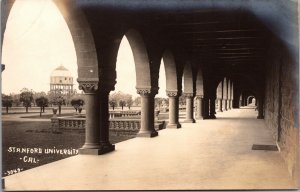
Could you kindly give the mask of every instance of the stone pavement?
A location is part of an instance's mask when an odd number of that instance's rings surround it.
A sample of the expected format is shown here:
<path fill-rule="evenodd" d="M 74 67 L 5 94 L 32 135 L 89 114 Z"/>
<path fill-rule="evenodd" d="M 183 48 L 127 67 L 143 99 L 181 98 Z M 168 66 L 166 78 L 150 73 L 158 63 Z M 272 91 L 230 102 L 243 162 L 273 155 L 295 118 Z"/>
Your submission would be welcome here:
<path fill-rule="evenodd" d="M 6 190 L 68 190 L 127 189 L 252 189 L 287 189 L 293 187 L 286 167 L 278 151 L 257 151 L 251 150 L 252 144 L 276 144 L 273 140 L 269 131 L 265 126 L 264 121 L 256 119 L 257 113 L 253 108 L 242 108 L 223 112 L 216 115 L 218 119 L 212 120 L 199 120 L 195 123 L 182 123 L 182 129 L 166 129 L 159 131 L 159 136 L 152 138 L 136 138 L 116 144 L 116 151 L 100 156 L 78 155 L 29 170 L 6 177 L 5 176 Z"/>

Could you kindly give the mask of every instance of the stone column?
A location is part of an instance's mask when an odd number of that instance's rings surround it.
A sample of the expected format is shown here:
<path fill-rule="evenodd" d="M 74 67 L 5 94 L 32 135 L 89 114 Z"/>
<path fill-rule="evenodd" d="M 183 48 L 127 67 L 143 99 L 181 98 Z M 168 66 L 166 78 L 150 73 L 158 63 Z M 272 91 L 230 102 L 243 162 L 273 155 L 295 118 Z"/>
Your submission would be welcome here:
<path fill-rule="evenodd" d="M 263 102 L 261 98 L 258 102 L 258 114 L 257 119 L 264 119 L 264 118 L 263 109 L 264 111 Z"/>
<path fill-rule="evenodd" d="M 100 138 L 104 136 L 100 136 L 101 132 L 100 129 L 102 128 L 103 130 L 103 125 L 99 125 L 102 123 L 100 119 L 100 111 L 103 111 L 100 100 L 100 91 L 98 88 L 98 82 L 94 81 L 96 82 L 90 81 L 92 82 L 79 82 L 79 88 L 83 90 L 85 93 L 85 105 L 86 115 L 85 142 L 83 146 L 79 150 L 79 154 L 89 154 L 98 155 L 106 153 L 110 151 L 114 150 L 114 146 L 111 146 L 110 150 L 103 146 Z M 104 126 L 106 125 L 104 121 Z M 108 129 L 108 127 L 105 128 Z M 108 94 L 107 97 L 108 99 Z"/>
<path fill-rule="evenodd" d="M 169 98 L 169 121 L 167 127 L 168 128 L 181 128 L 181 126 L 179 122 L 179 96 L 177 91 L 167 91 L 167 95 Z"/>
<path fill-rule="evenodd" d="M 210 107 L 209 118 L 212 119 L 216 119 L 215 112 L 216 114 L 215 109 L 215 98 L 209 100 Z"/>
<path fill-rule="evenodd" d="M 153 137 L 158 136 L 158 132 L 155 130 L 154 125 L 154 97 L 156 93 L 154 93 L 154 91 L 149 88 L 150 89 L 137 89 L 137 93 L 141 95 L 141 126 L 139 131 L 137 135 L 139 137 Z"/>
<path fill-rule="evenodd" d="M 209 119 L 210 118 L 209 115 L 209 107 L 210 109 L 209 104 L 209 99 L 208 98 L 204 96 L 203 101 L 203 119 Z"/>
<path fill-rule="evenodd" d="M 222 103 L 223 105 L 222 100 L 223 99 L 218 99 L 218 112 L 223 112 L 222 107 Z"/>
<path fill-rule="evenodd" d="M 197 105 L 196 109 L 197 107 L 197 112 L 196 119 L 203 119 L 203 109 L 202 111 L 203 107 L 203 100 L 202 96 L 197 96 Z"/>
<path fill-rule="evenodd" d="M 109 98 L 109 94 L 110 90 L 100 90 L 99 101 L 100 99 L 100 114 L 98 122 L 99 120 L 100 122 L 100 146 L 101 154 L 102 154 L 115 150 L 115 146 L 110 143 L 109 140 Z"/>
<path fill-rule="evenodd" d="M 193 116 L 193 100 L 194 96 L 193 93 L 184 93 L 184 95 L 186 98 L 186 119 L 183 121 L 186 123 L 195 123 L 195 120 Z"/>
<path fill-rule="evenodd" d="M 224 102 L 224 110 L 227 111 L 228 109 L 228 99 L 225 99 Z"/>

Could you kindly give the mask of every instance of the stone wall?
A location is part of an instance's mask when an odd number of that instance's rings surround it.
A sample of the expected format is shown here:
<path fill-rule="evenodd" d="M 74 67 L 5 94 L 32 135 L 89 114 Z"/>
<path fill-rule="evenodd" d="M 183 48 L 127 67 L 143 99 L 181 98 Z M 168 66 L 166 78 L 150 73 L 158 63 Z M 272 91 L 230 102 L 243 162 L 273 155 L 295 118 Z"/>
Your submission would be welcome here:
<path fill-rule="evenodd" d="M 299 124 L 298 126 L 299 120 L 299 87 L 298 80 L 299 72 L 298 59 L 293 60 L 292 53 L 289 52 L 287 47 L 277 40 L 273 40 L 269 52 L 266 71 L 266 81 L 265 104 L 265 121 L 267 125 L 271 130 L 273 134 L 274 140 L 276 140 L 282 156 L 287 166 L 289 172 L 295 181 L 294 185 L 299 185 L 298 181 L 299 179 Z"/>

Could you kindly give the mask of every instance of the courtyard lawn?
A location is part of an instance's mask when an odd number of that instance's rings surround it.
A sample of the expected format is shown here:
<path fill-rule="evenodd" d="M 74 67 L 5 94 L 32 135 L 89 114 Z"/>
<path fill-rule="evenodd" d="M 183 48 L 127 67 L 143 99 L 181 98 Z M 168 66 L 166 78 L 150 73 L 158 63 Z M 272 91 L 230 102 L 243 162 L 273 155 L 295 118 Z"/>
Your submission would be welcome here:
<path fill-rule="evenodd" d="M 55 131 L 51 130 L 51 123 L 49 122 L 33 121 L 29 122 L 2 121 L 2 158 L 3 156 L 2 165 L 2 176 L 6 176 L 25 170 L 65 158 L 76 154 L 78 148 L 82 146 L 84 142 L 85 135 L 83 130 Z M 119 136 L 110 136 L 111 143 L 117 143 L 131 138 L 133 137 Z M 44 152 L 51 152 L 56 154 L 47 154 Z M 69 149 L 68 152 L 62 150 Z"/>
<path fill-rule="evenodd" d="M 27 116 L 21 117 L 24 118 L 39 119 L 49 119 L 54 116 L 52 115 L 54 114 L 43 114 L 42 112 L 42 116 L 38 115 Z M 57 117 L 69 116 L 73 116 L 75 113 L 75 112 L 73 113 L 63 113 L 60 115 L 57 114 Z"/>

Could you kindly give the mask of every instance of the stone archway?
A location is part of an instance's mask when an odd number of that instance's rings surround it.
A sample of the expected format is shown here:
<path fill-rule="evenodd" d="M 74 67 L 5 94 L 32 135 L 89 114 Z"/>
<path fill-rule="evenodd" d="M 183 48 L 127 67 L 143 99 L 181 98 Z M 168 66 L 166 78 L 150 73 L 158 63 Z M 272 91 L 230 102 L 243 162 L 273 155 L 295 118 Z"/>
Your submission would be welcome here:
<path fill-rule="evenodd" d="M 252 95 L 251 95 L 247 97 L 247 105 L 251 104 L 253 100 L 254 99 L 256 98 Z"/>
<path fill-rule="evenodd" d="M 158 135 L 154 128 L 154 96 L 158 93 L 158 88 L 152 86 L 151 82 L 151 76 L 150 61 L 148 55 L 148 53 L 145 42 L 142 36 L 138 31 L 134 29 L 129 29 L 125 34 L 128 40 L 132 50 L 135 64 L 136 74 L 136 85 L 137 93 L 141 95 L 141 127 L 139 132 L 137 136 L 144 137 L 154 137 Z"/>

